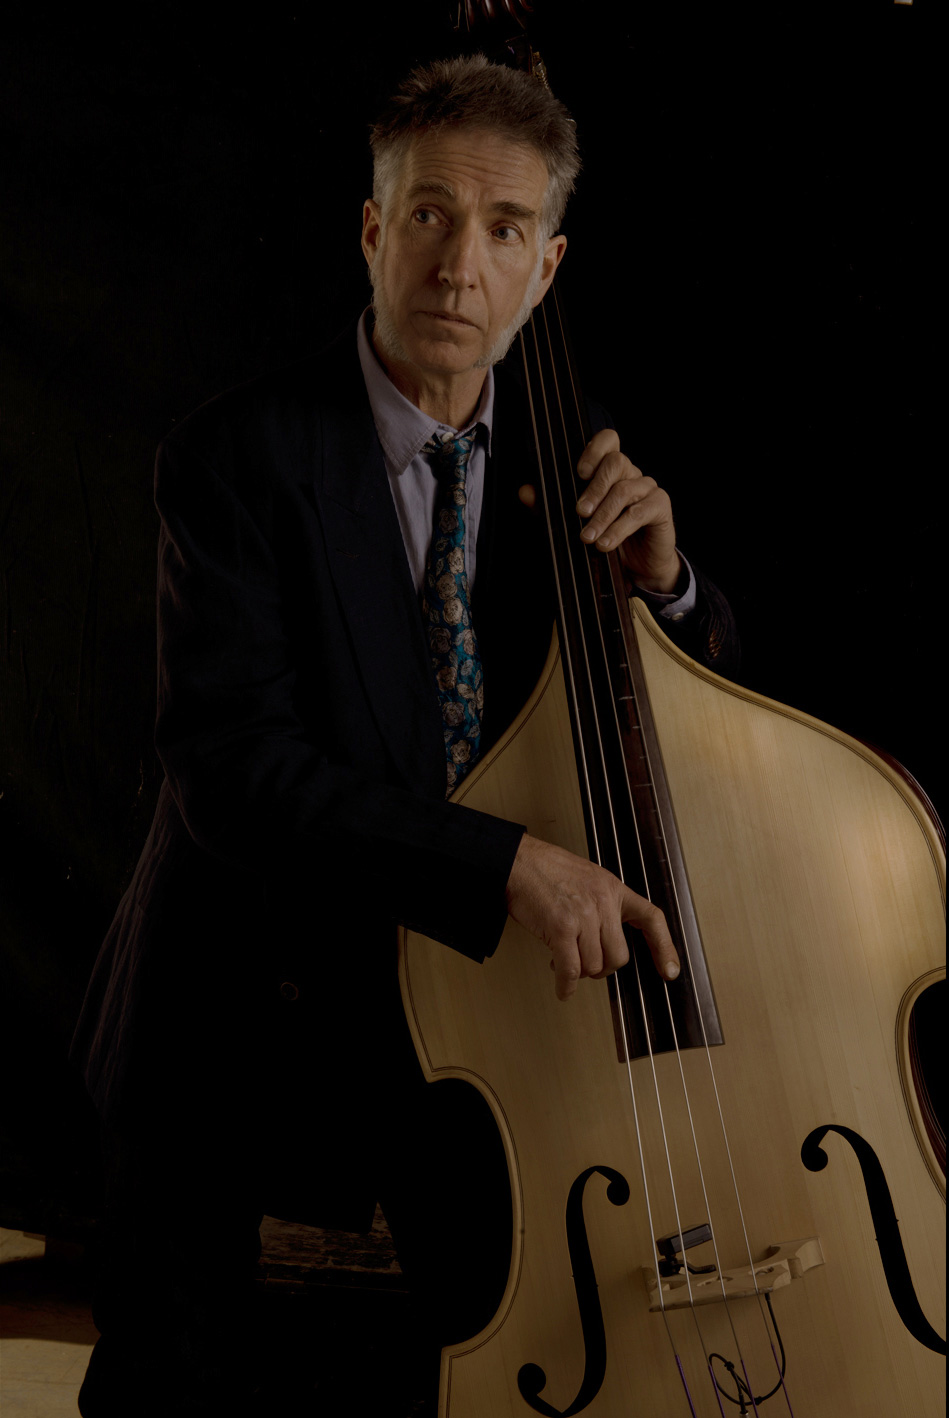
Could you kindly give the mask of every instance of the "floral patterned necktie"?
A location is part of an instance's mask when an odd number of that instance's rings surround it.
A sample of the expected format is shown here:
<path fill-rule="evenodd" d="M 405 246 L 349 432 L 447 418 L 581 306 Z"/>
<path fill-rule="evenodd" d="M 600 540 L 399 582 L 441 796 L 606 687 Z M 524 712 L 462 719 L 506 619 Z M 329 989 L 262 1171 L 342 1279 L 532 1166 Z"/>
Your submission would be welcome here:
<path fill-rule="evenodd" d="M 447 765 L 446 796 L 451 794 L 478 756 L 483 695 L 481 662 L 471 621 L 469 590 L 465 559 L 466 474 L 469 456 L 474 442 L 474 434 L 430 440 L 422 451 L 429 455 L 438 483 L 432 541 L 425 576 L 422 607 L 443 723 Z"/>

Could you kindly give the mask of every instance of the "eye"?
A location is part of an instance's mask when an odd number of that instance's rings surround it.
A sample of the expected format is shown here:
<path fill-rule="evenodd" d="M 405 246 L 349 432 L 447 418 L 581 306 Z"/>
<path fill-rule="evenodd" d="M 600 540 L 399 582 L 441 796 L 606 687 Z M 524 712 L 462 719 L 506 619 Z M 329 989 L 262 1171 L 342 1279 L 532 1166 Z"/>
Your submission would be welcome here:
<path fill-rule="evenodd" d="M 509 244 L 514 241 L 520 236 L 517 228 L 509 225 L 504 225 L 494 229 L 495 236 L 505 244 Z"/>
<path fill-rule="evenodd" d="M 436 220 L 436 214 L 429 209 L 421 208 L 415 211 L 414 215 L 414 219 L 418 224 L 427 225 L 433 224 Z"/>

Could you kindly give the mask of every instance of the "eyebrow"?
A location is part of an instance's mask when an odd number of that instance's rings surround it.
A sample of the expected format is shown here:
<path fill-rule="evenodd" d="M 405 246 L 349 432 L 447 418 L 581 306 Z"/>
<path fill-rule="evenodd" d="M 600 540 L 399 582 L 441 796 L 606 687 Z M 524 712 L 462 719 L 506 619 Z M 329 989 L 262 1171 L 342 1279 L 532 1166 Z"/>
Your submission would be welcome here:
<path fill-rule="evenodd" d="M 407 196 L 410 201 L 421 196 L 440 196 L 455 201 L 456 193 L 451 184 L 440 181 L 417 181 L 408 191 Z M 504 200 L 492 204 L 491 211 L 499 215 L 526 220 L 535 219 L 538 214 L 535 210 L 517 202 Z"/>

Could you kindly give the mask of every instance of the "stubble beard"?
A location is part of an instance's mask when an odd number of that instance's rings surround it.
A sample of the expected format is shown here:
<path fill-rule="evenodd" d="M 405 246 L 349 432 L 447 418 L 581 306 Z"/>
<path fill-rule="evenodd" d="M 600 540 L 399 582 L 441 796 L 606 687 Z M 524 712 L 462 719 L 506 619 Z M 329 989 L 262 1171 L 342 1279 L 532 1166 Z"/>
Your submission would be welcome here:
<path fill-rule="evenodd" d="M 393 360 L 406 363 L 411 362 L 401 339 L 386 296 L 382 280 L 376 277 L 376 263 L 381 260 L 384 248 L 384 230 L 370 268 L 369 276 L 373 294 L 372 305 L 375 321 L 375 336 L 383 352 Z M 500 362 L 508 352 L 518 332 L 530 316 L 541 281 L 544 250 L 540 249 L 523 301 L 512 321 L 500 333 L 491 348 L 473 364 L 475 369 L 485 369 Z"/>
<path fill-rule="evenodd" d="M 369 267 L 369 276 L 373 294 L 371 303 L 375 321 L 374 330 L 374 337 L 385 354 L 392 360 L 405 363 L 409 363 L 409 358 L 398 332 L 382 283 L 376 276 L 377 264 L 381 262 L 385 238 L 381 235 L 373 263 Z"/>

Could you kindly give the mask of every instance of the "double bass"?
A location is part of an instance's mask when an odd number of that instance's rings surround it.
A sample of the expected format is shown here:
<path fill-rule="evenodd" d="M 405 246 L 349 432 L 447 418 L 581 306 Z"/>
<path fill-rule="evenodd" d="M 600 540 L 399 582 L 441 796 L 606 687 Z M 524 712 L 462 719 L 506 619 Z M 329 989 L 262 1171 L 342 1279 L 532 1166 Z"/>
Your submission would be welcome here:
<path fill-rule="evenodd" d="M 529 833 L 597 861 L 663 908 L 684 967 L 676 982 L 662 982 L 632 935 L 630 963 L 609 980 L 587 981 L 566 1006 L 555 999 L 543 953 L 513 920 L 483 966 L 407 929 L 400 938 L 400 977 L 407 1020 L 427 1079 L 462 1078 L 485 1095 L 503 1139 L 513 1196 L 512 1262 L 502 1301 L 483 1331 L 442 1351 L 439 1418 L 574 1418 L 719 1418 L 725 1414 L 792 1414 L 799 1418 L 934 1418 L 944 1410 L 945 1141 L 920 1060 L 920 1021 L 944 989 L 945 839 L 925 797 L 892 760 L 823 722 L 721 678 L 677 649 L 626 586 L 616 554 L 591 554 L 578 537 L 576 464 L 589 432 L 559 305 L 553 288 L 520 336 L 559 613 L 545 668 L 524 710 L 457 788 L 455 802 L 525 824 Z M 537 58 L 518 36 L 528 66 Z"/>

